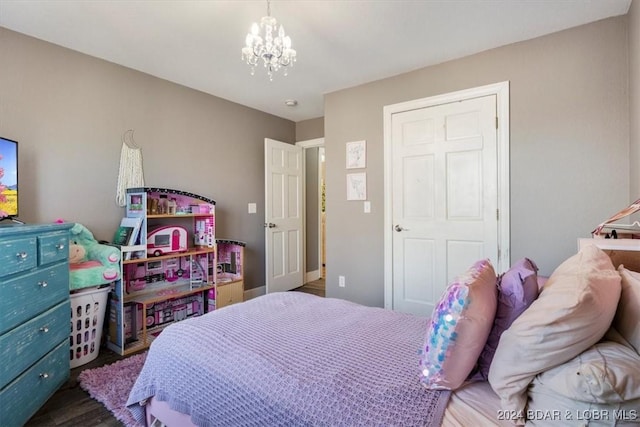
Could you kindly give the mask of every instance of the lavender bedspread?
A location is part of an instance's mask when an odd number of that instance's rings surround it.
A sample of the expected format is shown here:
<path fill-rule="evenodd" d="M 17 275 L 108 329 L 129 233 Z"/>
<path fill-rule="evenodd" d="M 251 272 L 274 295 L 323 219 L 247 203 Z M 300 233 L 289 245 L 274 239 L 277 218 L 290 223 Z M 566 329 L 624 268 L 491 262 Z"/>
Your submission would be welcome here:
<path fill-rule="evenodd" d="M 208 426 L 439 426 L 450 395 L 448 391 L 427 391 L 419 382 L 418 352 L 423 342 L 427 319 L 377 308 L 367 307 L 339 299 L 323 298 L 296 292 L 270 294 L 171 325 L 153 342 L 142 370 L 129 396 L 127 405 L 137 420 L 144 424 L 144 407 L 137 403 L 154 396 L 168 402 L 173 409 L 190 415 L 195 425 Z"/>

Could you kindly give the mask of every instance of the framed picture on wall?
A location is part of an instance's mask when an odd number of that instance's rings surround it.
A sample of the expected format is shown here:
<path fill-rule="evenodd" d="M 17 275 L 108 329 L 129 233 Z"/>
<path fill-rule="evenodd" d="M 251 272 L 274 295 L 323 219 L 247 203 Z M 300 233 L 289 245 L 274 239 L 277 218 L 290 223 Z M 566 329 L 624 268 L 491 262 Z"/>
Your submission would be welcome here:
<path fill-rule="evenodd" d="M 362 172 L 363 173 L 352 173 L 346 175 L 347 181 L 347 200 L 366 200 L 366 173 Z"/>
<path fill-rule="evenodd" d="M 361 141 L 347 142 L 346 145 L 346 168 L 349 169 L 366 168 L 366 140 Z"/>

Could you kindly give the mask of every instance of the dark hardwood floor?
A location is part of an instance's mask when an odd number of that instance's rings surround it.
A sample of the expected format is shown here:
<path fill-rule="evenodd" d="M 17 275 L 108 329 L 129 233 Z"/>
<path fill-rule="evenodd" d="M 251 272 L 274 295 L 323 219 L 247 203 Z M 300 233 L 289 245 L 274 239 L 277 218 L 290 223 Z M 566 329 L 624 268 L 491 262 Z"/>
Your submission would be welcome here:
<path fill-rule="evenodd" d="M 123 423 L 118 420 L 100 403 L 89 396 L 79 385 L 78 376 L 82 370 L 90 369 L 112 363 L 125 358 L 102 346 L 99 356 L 93 361 L 71 370 L 70 378 L 25 425 L 25 427 L 124 427 Z M 293 290 L 325 297 L 325 282 L 323 278 L 309 283 Z"/>
<path fill-rule="evenodd" d="M 325 297 L 325 278 L 320 278 L 320 279 L 307 283 L 299 288 L 293 289 L 295 291 L 313 294 L 318 296 Z"/>

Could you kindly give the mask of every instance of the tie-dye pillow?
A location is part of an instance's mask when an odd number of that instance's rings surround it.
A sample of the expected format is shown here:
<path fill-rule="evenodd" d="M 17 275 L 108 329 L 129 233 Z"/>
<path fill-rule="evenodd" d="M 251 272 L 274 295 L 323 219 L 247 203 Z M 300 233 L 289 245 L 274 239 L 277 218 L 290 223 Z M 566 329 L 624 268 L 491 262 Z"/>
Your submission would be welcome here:
<path fill-rule="evenodd" d="M 474 367 L 483 348 L 493 325 L 497 304 L 497 279 L 494 269 L 489 260 L 482 260 L 475 263 L 470 269 L 450 283 L 434 309 L 428 325 L 425 341 L 420 358 L 420 373 L 422 385 L 430 389 L 441 389 L 454 390 L 461 386 Z"/>

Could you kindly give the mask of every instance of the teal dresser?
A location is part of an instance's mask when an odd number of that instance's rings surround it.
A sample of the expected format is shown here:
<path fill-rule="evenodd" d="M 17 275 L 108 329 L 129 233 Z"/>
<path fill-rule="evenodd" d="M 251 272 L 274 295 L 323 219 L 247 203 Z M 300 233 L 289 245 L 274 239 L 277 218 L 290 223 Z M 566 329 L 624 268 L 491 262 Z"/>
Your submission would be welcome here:
<path fill-rule="evenodd" d="M 66 382 L 70 374 L 69 351 L 70 318 L 68 249 L 69 241 L 69 230 L 72 224 L 18 225 L 4 223 L 0 228 L 0 427 L 19 427 L 26 423 L 60 386 Z"/>

